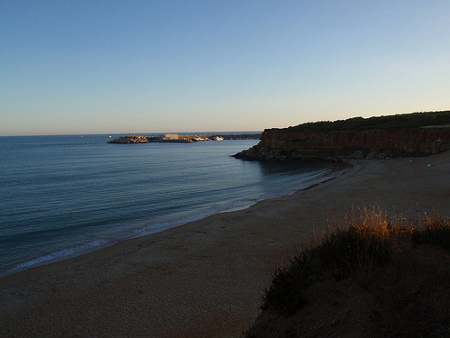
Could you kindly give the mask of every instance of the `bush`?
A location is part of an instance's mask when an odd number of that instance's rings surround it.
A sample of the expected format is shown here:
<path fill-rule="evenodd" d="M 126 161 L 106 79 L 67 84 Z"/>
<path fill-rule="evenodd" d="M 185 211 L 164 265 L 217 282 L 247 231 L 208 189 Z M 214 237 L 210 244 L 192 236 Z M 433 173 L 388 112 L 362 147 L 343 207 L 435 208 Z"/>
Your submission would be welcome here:
<path fill-rule="evenodd" d="M 365 209 L 354 212 L 344 219 L 340 220 L 324 234 L 318 246 L 305 250 L 291 259 L 289 263 L 275 272 L 270 285 L 264 292 L 262 309 L 274 311 L 283 316 L 288 316 L 295 312 L 308 303 L 305 290 L 308 286 L 320 280 L 325 274 L 330 272 L 337 281 L 361 273 L 365 276 L 364 283 L 370 282 L 370 277 L 373 270 L 389 262 L 393 254 L 393 246 L 399 239 L 410 240 L 417 245 L 424 243 L 443 246 L 450 250 L 450 222 L 448 217 L 434 216 L 430 218 L 426 216 L 415 221 L 409 221 L 394 219 L 389 222 L 386 213 L 375 208 L 369 210 Z"/>

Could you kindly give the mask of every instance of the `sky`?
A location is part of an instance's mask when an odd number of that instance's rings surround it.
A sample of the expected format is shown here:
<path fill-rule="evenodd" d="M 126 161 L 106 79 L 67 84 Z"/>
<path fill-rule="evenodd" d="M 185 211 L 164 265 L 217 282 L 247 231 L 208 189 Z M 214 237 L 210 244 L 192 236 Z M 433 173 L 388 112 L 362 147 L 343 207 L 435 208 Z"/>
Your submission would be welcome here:
<path fill-rule="evenodd" d="M 382 0 L 373 1 L 347 0 L 272 0 L 132 0 L 0 0 L 0 136 L 17 135 L 101 134 L 122 133 L 256 131 L 272 128 L 281 128 L 308 122 L 450 109 L 450 0 Z"/>

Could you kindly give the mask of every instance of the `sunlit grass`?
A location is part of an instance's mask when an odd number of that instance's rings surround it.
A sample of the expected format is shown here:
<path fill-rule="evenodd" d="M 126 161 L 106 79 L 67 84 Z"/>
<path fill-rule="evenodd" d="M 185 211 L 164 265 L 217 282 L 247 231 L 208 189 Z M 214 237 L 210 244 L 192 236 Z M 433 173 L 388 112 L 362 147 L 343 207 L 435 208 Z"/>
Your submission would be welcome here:
<path fill-rule="evenodd" d="M 398 246 L 400 242 L 409 243 L 413 246 L 424 244 L 438 245 L 450 249 L 450 218 L 440 215 L 429 216 L 419 212 L 417 219 L 409 220 L 399 217 L 393 217 L 389 218 L 386 212 L 376 207 L 367 209 L 361 209 L 353 211 L 345 218 L 330 222 L 328 227 L 317 245 L 301 252 L 291 259 L 287 265 L 278 269 L 274 274 L 270 285 L 264 292 L 262 309 L 276 312 L 284 316 L 288 316 L 302 308 L 308 301 L 304 291 L 307 287 L 323 278 L 325 271 L 330 272 L 337 282 L 338 281 L 355 275 L 361 282 L 362 287 L 366 287 L 370 284 L 374 269 L 390 262 L 394 253 L 394 248 Z"/>

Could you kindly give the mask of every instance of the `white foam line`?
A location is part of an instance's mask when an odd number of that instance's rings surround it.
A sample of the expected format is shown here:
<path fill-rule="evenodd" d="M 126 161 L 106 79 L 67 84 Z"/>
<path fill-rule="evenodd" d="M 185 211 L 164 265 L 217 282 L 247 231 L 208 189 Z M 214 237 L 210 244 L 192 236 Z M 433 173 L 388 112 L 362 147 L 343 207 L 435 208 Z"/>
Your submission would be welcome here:
<path fill-rule="evenodd" d="M 96 247 L 105 246 L 111 242 L 104 240 L 96 240 L 89 243 L 83 245 L 71 247 L 57 251 L 51 253 L 44 256 L 39 257 L 26 262 L 18 264 L 13 267 L 5 272 L 0 274 L 0 276 L 4 276 L 32 267 L 46 263 L 52 261 L 59 261 L 85 252 L 91 249 Z"/>

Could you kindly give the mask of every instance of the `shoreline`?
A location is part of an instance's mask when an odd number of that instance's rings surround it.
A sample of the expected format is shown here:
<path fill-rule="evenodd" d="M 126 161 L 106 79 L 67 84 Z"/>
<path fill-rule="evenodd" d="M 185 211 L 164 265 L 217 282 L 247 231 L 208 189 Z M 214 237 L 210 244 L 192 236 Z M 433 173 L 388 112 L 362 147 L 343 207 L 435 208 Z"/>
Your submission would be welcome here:
<path fill-rule="evenodd" d="M 122 242 L 146 236 L 151 236 L 157 233 L 166 231 L 176 227 L 181 227 L 189 223 L 196 222 L 213 215 L 245 210 L 262 201 L 275 198 L 292 195 L 297 191 L 306 190 L 325 181 L 336 178 L 336 173 L 339 175 L 351 169 L 352 165 L 346 162 L 336 163 L 329 171 L 314 176 L 303 182 L 299 189 L 284 194 L 272 196 L 256 201 L 252 203 L 219 211 L 211 214 L 201 215 L 190 220 L 183 220 L 168 222 L 167 225 L 156 228 L 145 230 L 148 226 L 134 230 L 135 235 L 131 235 L 122 239 L 112 241 L 100 238 L 87 243 L 69 247 L 17 264 L 8 270 L 0 273 L 0 279 L 31 269 L 41 267 L 45 265 L 57 263 L 74 258 L 113 246 Z M 72 252 L 69 254 L 59 254 L 67 251 Z"/>
<path fill-rule="evenodd" d="M 450 152 L 430 157 L 410 159 L 394 159 L 378 161 L 352 161 L 353 167 L 345 174 L 298 191 L 291 195 L 260 201 L 246 209 L 221 213 L 160 232 L 119 242 L 111 246 L 59 262 L 39 266 L 0 278 L 0 284 L 3 291 L 0 297 L 0 333 L 8 336 L 29 335 L 41 336 L 148 335 L 157 337 L 198 336 L 239 336 L 259 312 L 261 295 L 273 272 L 297 251 L 311 243 L 314 230 L 318 235 L 326 226 L 327 219 L 345 215 L 353 208 L 377 205 L 391 215 L 397 214 L 409 218 L 417 213 L 417 204 L 422 212 L 432 213 L 434 207 L 444 214 L 449 214 L 450 184 L 446 179 L 450 171 Z"/>
<path fill-rule="evenodd" d="M 328 172 L 317 177 L 304 182 L 305 186 L 293 192 L 278 196 L 271 197 L 260 200 L 258 200 L 251 204 L 223 210 L 213 214 L 205 216 L 195 220 L 185 222 L 177 225 L 145 231 L 144 234 L 105 244 L 91 247 L 87 250 L 60 258 L 56 258 L 48 260 L 44 260 L 38 263 L 7 272 L 0 276 L 0 285 L 2 279 L 31 270 L 53 264 L 64 263 L 64 261 L 73 259 L 107 249 L 125 242 L 152 236 L 156 234 L 171 230 L 179 227 L 183 227 L 189 224 L 204 220 L 205 218 L 212 217 L 223 214 L 231 213 L 246 210 L 262 202 L 290 196 L 300 191 L 308 190 L 328 181 L 335 179 L 344 174 L 352 169 L 353 165 L 347 162 L 347 165 L 343 165 L 340 169 L 334 168 Z M 19 265 L 24 265 L 30 262 L 41 259 L 47 256 L 42 257 L 38 257 L 30 261 L 18 264 Z M 48 256 L 55 254 L 51 252 Z M 62 249 L 64 250 L 71 249 L 73 248 Z M 331 176 L 334 174 L 338 174 L 335 176 Z M 96 241 L 102 241 L 101 239 Z"/>

